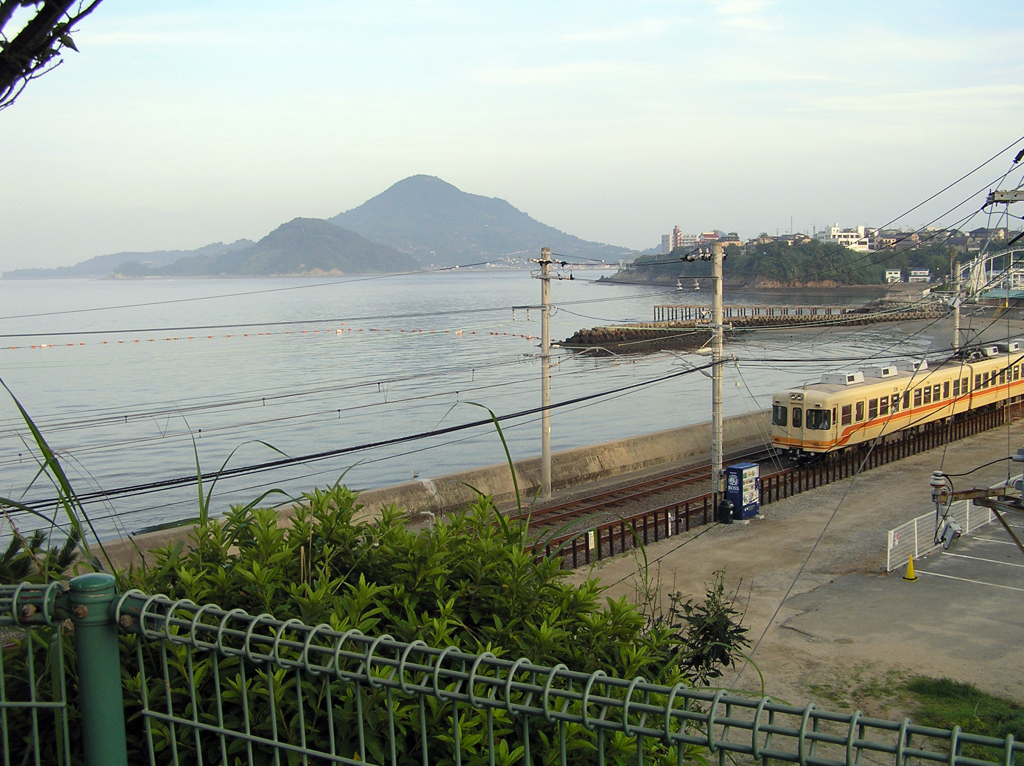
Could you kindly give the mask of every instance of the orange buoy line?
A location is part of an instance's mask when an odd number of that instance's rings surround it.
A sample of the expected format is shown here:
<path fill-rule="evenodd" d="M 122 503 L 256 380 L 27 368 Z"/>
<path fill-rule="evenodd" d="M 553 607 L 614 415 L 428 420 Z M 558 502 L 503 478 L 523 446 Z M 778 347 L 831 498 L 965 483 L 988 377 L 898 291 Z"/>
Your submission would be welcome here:
<path fill-rule="evenodd" d="M 463 337 L 467 335 L 484 335 L 483 330 L 454 330 L 450 329 L 440 330 L 376 328 L 363 328 L 341 327 L 333 330 L 335 336 L 356 332 L 411 334 L 442 334 Z M 145 339 L 117 340 L 106 340 L 87 343 L 83 341 L 62 343 L 45 343 L 7 346 L 4 350 L 37 349 L 47 349 L 61 347 L 105 346 L 110 345 L 138 344 L 144 340 L 150 343 L 157 342 L 157 338 L 150 337 Z M 240 335 L 228 333 L 223 336 L 181 336 L 163 337 L 163 341 L 168 342 L 258 337 L 268 337 L 274 334 L 268 331 L 254 334 L 244 333 Z M 493 331 L 489 331 L 487 336 L 498 337 L 519 338 L 530 341 L 539 340 L 539 335 Z M 318 329 L 277 332 L 278 336 L 298 336 L 320 335 L 322 330 Z M 326 329 L 321 337 L 332 333 L 331 329 Z"/>

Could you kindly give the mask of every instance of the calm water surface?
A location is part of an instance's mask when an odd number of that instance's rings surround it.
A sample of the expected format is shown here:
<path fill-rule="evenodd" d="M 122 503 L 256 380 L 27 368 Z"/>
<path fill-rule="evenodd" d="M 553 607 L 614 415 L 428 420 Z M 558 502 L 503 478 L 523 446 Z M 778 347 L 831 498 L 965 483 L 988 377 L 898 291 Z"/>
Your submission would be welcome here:
<path fill-rule="evenodd" d="M 198 280 L 74 280 L 0 281 L 0 375 L 44 431 L 80 493 L 196 474 L 196 456 L 203 470 L 231 467 L 369 444 L 486 418 L 478 403 L 501 415 L 539 406 L 539 281 L 519 271 L 459 271 L 387 278 Z M 213 503 L 218 513 L 273 486 L 295 493 L 345 477 L 347 484 L 365 489 L 504 461 L 494 427 L 482 427 L 219 482 Z M 564 449 L 709 420 L 710 381 L 699 373 L 557 409 L 552 416 L 553 450 Z M 881 327 L 824 337 L 812 333 L 797 341 L 748 336 L 729 345 L 744 361 L 726 369 L 727 416 L 769 406 L 772 391 L 836 367 L 815 360 L 852 354 L 881 353 L 901 339 Z M 710 292 L 682 293 L 663 287 L 595 283 L 601 272 L 577 272 L 576 279 L 554 282 L 553 338 L 561 340 L 580 328 L 606 323 L 650 320 L 654 304 L 708 302 Z M 553 402 L 622 388 L 705 363 L 705 357 L 676 354 L 591 358 L 559 352 L 552 380 Z M 88 511 L 105 536 L 196 515 L 195 486 L 90 504 Z M 53 497 L 52 487 L 35 482 L 35 449 L 11 399 L 0 404 L 0 495 L 31 500 Z M 540 453 L 539 414 L 504 423 L 505 435 L 515 459 Z M 865 297 L 836 293 L 813 303 L 859 304 Z M 764 303 L 766 297 L 726 295 L 726 303 Z M 18 526 L 25 531 L 40 523 L 18 515 Z M 753 361 L 807 358 L 808 364 Z M 804 303 L 797 295 L 771 302 Z"/>

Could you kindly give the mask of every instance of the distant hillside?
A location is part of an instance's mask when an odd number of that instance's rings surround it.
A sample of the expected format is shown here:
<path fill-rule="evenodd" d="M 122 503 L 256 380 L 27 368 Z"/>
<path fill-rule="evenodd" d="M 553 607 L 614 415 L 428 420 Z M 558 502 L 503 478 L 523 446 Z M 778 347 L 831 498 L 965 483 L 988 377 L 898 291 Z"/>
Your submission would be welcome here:
<path fill-rule="evenodd" d="M 31 278 L 68 278 L 105 277 L 124 263 L 138 263 L 148 267 L 159 268 L 184 258 L 200 256 L 214 256 L 254 245 L 253 240 L 241 239 L 229 244 L 218 242 L 190 251 L 179 250 L 146 252 L 126 252 L 97 256 L 72 266 L 43 269 L 21 269 L 4 272 L 3 278 L 8 279 Z"/>
<path fill-rule="evenodd" d="M 158 268 L 149 267 L 136 262 L 122 264 L 114 269 L 118 275 L 128 277 L 159 276 L 257 276 L 388 273 L 418 270 L 419 264 L 414 258 L 384 245 L 370 241 L 352 232 L 319 219 L 297 218 L 280 226 L 258 242 L 246 248 L 223 253 L 213 256 L 205 254 L 184 258 Z"/>
<path fill-rule="evenodd" d="M 537 221 L 504 200 L 466 193 L 435 176 L 417 175 L 398 182 L 382 193 L 353 209 L 328 219 L 332 223 L 354 231 L 365 237 L 414 255 L 425 265 L 450 266 L 509 255 L 536 257 L 541 247 L 548 246 L 559 254 L 614 261 L 631 254 L 628 249 L 583 240 Z"/>

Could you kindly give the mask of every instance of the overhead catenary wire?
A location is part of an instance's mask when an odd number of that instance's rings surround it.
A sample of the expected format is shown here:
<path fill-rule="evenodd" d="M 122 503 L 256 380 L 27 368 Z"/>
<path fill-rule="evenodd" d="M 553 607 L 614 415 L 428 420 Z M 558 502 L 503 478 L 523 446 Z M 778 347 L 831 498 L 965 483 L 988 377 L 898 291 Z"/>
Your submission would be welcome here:
<path fill-rule="evenodd" d="M 558 402 L 546 407 L 536 407 L 447 427 L 363 444 L 320 451 L 293 457 L 286 457 L 245 466 L 201 473 L 86 493 L 79 496 L 78 500 L 83 504 L 128 495 L 140 495 L 169 488 L 194 484 L 197 480 L 208 481 L 270 471 L 288 466 L 310 463 L 382 447 L 430 438 L 515 419 L 549 410 L 554 410 L 595 399 L 641 388 L 692 374 L 714 366 L 710 364 L 704 366 L 675 372 L 608 391 L 593 393 Z M 36 510 L 50 508 L 59 502 L 58 498 L 25 503 Z"/>

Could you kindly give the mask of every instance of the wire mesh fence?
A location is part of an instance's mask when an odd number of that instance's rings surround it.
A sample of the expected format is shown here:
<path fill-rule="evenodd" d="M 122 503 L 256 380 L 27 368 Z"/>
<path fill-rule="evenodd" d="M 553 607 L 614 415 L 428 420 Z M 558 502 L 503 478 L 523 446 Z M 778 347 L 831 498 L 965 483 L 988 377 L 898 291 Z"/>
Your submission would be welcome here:
<path fill-rule="evenodd" d="M 911 555 L 916 559 L 940 548 L 940 543 L 936 540 L 937 526 L 937 515 L 933 512 L 919 516 L 887 532 L 887 572 L 906 566 Z M 995 520 L 995 514 L 989 509 L 974 506 L 968 501 L 959 501 L 952 504 L 948 516 L 962 527 L 965 535 Z"/>
<path fill-rule="evenodd" d="M 86 610 L 63 588 L 36 586 L 0 587 L 0 624 L 17 632 L 4 646 L 3 701 L 5 763 L 74 763 L 84 763 L 217 764 L 378 764 L 382 766 L 564 766 L 588 764 L 670 764 L 775 760 L 811 766 L 837 766 L 873 763 L 975 765 L 1012 763 L 1024 754 L 1024 743 L 946 730 L 869 718 L 859 712 L 837 713 L 717 690 L 665 685 L 535 664 L 530 661 L 370 636 L 335 625 L 313 625 L 132 591 L 118 597 L 111 578 L 104 597 L 94 587 Z M 87 620 L 105 620 L 114 631 L 94 635 L 119 647 L 120 661 L 110 668 L 120 688 L 119 700 L 103 697 L 100 714 L 119 719 L 124 731 L 117 756 L 98 756 L 93 739 L 111 740 L 86 716 L 78 718 L 60 686 L 55 703 L 21 702 L 10 682 L 21 674 L 32 687 L 41 677 L 21 670 L 26 661 L 51 668 L 50 678 L 73 677 L 80 707 L 92 698 L 85 648 Z M 36 652 L 36 637 L 59 635 L 65 614 L 75 626 L 75 663 L 62 664 L 63 643 L 50 644 L 50 652 Z M 49 737 L 41 720 L 44 711 L 52 717 Z"/>

